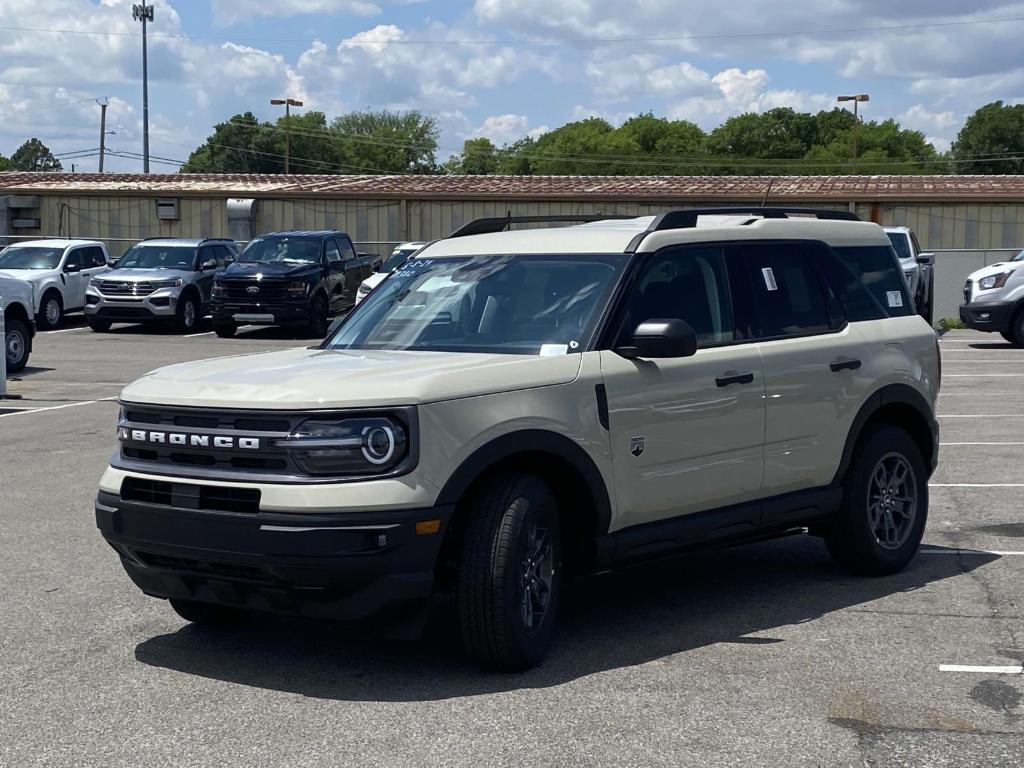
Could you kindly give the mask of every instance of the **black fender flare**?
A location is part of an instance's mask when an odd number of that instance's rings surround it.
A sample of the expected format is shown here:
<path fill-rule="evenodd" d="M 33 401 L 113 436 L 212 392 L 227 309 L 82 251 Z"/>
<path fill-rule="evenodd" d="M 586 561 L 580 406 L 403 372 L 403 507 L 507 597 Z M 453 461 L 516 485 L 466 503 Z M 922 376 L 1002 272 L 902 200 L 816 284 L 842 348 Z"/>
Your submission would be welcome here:
<path fill-rule="evenodd" d="M 839 467 L 833 479 L 833 484 L 841 484 L 853 458 L 853 452 L 860 437 L 869 420 L 880 410 L 887 405 L 900 404 L 908 406 L 918 413 L 931 430 L 933 445 L 933 460 L 929 469 L 934 471 L 934 464 L 937 459 L 938 431 L 937 422 L 923 395 L 908 385 L 902 384 L 890 384 L 875 392 L 867 398 L 855 417 L 848 434 Z"/>
<path fill-rule="evenodd" d="M 446 482 L 436 502 L 440 506 L 457 504 L 475 480 L 492 467 L 504 460 L 519 454 L 546 453 L 565 461 L 575 469 L 586 484 L 594 502 L 596 523 L 595 536 L 607 533 L 611 523 L 611 506 L 609 492 L 603 477 L 592 459 L 580 445 L 564 435 L 546 430 L 531 429 L 511 432 L 498 437 L 476 450 L 458 466 Z"/>

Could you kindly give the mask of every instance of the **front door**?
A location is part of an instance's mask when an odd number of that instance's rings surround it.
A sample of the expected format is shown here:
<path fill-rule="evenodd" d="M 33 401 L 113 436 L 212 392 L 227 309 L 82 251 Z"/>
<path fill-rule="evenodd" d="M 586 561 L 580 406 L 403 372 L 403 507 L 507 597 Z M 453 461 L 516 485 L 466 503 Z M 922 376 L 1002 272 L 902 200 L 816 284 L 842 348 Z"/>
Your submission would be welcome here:
<path fill-rule="evenodd" d="M 83 271 L 89 266 L 89 259 L 88 248 L 80 247 L 71 250 L 65 258 L 62 275 L 62 297 L 65 311 L 78 309 L 84 306 L 84 298 L 85 288 L 90 278 L 84 275 Z"/>
<path fill-rule="evenodd" d="M 708 516 L 712 527 L 706 533 L 723 532 L 730 527 L 749 528 L 757 523 L 756 507 L 741 506 L 758 498 L 762 482 L 765 413 L 763 369 L 757 347 L 737 329 L 724 248 L 704 246 L 672 247 L 649 256 L 626 301 L 616 346 L 627 345 L 637 324 L 650 319 L 681 319 L 692 325 L 700 343 L 695 356 L 677 359 L 629 360 L 608 349 L 600 353 L 609 409 L 609 429 L 619 516 L 613 527 L 622 528 L 738 505 L 736 515 Z"/>
<path fill-rule="evenodd" d="M 348 279 L 341 253 L 335 240 L 330 238 L 326 243 L 325 249 L 327 272 L 327 280 L 331 296 L 330 301 L 330 309 L 332 314 L 342 311 L 351 303 L 347 299 L 347 285 Z"/>

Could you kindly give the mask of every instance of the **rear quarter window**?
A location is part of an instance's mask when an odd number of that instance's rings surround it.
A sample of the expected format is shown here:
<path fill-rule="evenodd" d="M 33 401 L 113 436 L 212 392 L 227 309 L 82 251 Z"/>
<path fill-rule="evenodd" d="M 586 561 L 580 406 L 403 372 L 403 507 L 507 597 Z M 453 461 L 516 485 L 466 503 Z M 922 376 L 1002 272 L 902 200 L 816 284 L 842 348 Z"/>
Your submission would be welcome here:
<path fill-rule="evenodd" d="M 829 277 L 833 290 L 845 307 L 849 321 L 860 321 L 914 315 L 913 303 L 908 293 L 900 264 L 893 249 L 883 246 L 835 247 L 839 260 L 829 271 Z"/>

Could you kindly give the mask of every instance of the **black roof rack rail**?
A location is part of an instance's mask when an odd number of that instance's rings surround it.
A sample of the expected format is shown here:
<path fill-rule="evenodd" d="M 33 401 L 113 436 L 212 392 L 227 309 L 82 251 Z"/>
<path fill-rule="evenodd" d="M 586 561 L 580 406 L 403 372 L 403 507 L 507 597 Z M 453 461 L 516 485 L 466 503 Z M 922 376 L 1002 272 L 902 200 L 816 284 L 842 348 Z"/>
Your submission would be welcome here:
<path fill-rule="evenodd" d="M 488 217 L 476 219 L 465 224 L 450 234 L 447 238 L 452 238 L 500 232 L 508 228 L 513 224 L 540 223 L 588 223 L 607 220 L 625 220 L 637 218 L 636 214 L 627 215 L 615 214 L 552 214 L 550 215 L 520 216 Z"/>
<path fill-rule="evenodd" d="M 649 228 L 649 232 L 696 227 L 698 217 L 712 215 L 734 215 L 747 214 L 764 218 L 774 218 L 805 217 L 826 220 L 862 221 L 855 213 L 847 211 L 824 210 L 790 207 L 733 206 L 731 207 L 688 209 L 668 211 L 658 216 Z"/>
<path fill-rule="evenodd" d="M 794 207 L 765 207 L 764 206 L 735 206 L 716 208 L 679 209 L 664 212 L 656 217 L 648 229 L 635 237 L 626 249 L 627 253 L 636 251 L 644 239 L 651 233 L 668 230 L 696 228 L 699 216 L 720 215 L 750 215 L 754 217 L 779 219 L 792 217 L 799 218 L 815 218 L 821 220 L 862 221 L 855 213 L 847 211 L 823 210 Z"/>

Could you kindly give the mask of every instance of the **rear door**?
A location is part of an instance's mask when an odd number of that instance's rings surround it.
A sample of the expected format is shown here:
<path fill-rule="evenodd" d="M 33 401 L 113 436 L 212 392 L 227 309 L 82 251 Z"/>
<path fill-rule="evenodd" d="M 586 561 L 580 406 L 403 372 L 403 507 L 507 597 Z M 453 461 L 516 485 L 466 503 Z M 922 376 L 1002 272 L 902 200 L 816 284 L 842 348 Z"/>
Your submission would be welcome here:
<path fill-rule="evenodd" d="M 779 242 L 760 244 L 737 244 L 730 249 L 730 256 L 745 273 L 752 293 L 752 328 L 765 370 L 765 400 L 766 406 L 763 497 L 829 485 L 837 470 L 850 426 L 872 383 L 863 374 L 862 367 L 867 351 L 864 340 L 847 321 L 844 309 L 829 285 L 820 261 L 836 257 L 826 245 L 813 243 Z"/>
<path fill-rule="evenodd" d="M 609 427 L 617 500 L 623 527 L 686 516 L 732 505 L 744 505 L 744 509 L 688 519 L 688 539 L 752 529 L 757 519 L 756 507 L 745 506 L 758 497 L 762 483 L 764 423 L 764 375 L 756 343 L 746 336 L 736 320 L 724 247 L 705 246 L 671 247 L 650 255 L 626 300 L 615 346 L 626 345 L 640 322 L 653 319 L 683 319 L 697 332 L 699 348 L 693 357 L 674 359 L 626 359 L 610 349 L 600 352 L 609 413 Z"/>

